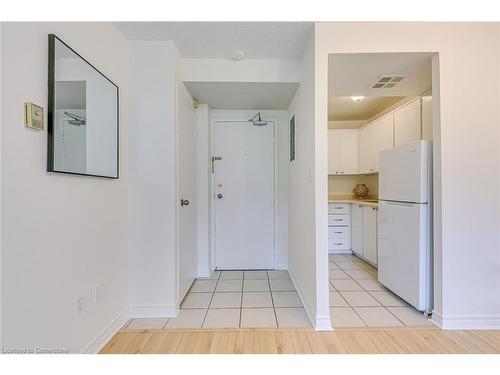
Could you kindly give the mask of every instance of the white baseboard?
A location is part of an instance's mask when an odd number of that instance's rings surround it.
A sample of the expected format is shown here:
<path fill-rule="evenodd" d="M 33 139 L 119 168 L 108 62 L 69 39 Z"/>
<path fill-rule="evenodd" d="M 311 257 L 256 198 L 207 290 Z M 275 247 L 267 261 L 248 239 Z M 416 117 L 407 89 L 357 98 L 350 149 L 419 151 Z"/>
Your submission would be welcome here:
<path fill-rule="evenodd" d="M 211 273 L 209 269 L 205 268 L 203 269 L 198 269 L 197 273 L 197 277 L 200 278 L 209 278 L 211 275 Z"/>
<path fill-rule="evenodd" d="M 81 350 L 81 353 L 90 354 L 95 354 L 99 352 L 108 342 L 124 325 L 129 319 L 128 315 L 128 311 L 125 309 L 106 327 L 88 344 Z"/>
<path fill-rule="evenodd" d="M 433 323 L 440 327 L 443 330 L 500 330 L 500 315 L 494 314 L 491 315 L 487 314 L 453 314 L 443 315 L 439 312 L 433 310 L 432 319 Z"/>
<path fill-rule="evenodd" d="M 431 322 L 440 328 L 442 328 L 442 317 L 441 313 L 435 310 L 433 310 L 432 313 Z"/>
<path fill-rule="evenodd" d="M 129 316 L 132 318 L 172 318 L 177 316 L 178 311 L 175 305 L 141 305 L 137 306 L 129 306 Z"/>
<path fill-rule="evenodd" d="M 332 330 L 330 316 L 317 316 L 314 311 L 315 311 L 306 297 L 302 287 L 300 283 L 296 277 L 294 271 L 291 267 L 288 267 L 288 271 L 296 290 L 299 297 L 303 305 L 309 320 L 313 326 L 316 331 L 321 331 Z"/>
<path fill-rule="evenodd" d="M 352 251 L 347 249 L 345 250 L 329 250 L 328 253 L 331 254 L 352 254 Z"/>
<path fill-rule="evenodd" d="M 315 330 L 318 331 L 332 331 L 333 329 L 332 325 L 331 324 L 331 320 L 330 315 L 326 316 L 318 316 L 316 317 L 316 321 Z"/>
<path fill-rule="evenodd" d="M 277 265 L 277 269 L 280 270 L 288 270 L 288 263 L 278 263 Z"/>

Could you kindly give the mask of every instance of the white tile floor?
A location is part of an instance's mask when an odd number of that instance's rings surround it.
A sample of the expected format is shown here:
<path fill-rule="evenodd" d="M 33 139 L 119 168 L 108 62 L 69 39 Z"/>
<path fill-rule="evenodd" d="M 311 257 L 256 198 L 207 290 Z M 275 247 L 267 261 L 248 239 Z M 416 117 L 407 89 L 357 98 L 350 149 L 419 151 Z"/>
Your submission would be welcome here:
<path fill-rule="evenodd" d="M 377 281 L 377 269 L 353 254 L 329 254 L 330 301 L 330 314 L 334 328 L 355 327 L 419 326 L 433 325 L 428 318 L 391 292 Z"/>
<path fill-rule="evenodd" d="M 189 328 L 197 329 L 202 328 L 250 328 L 287 327 L 294 328 L 311 327 L 308 318 L 287 271 L 261 270 L 253 271 L 215 271 L 210 278 L 197 279 L 182 302 L 180 312 L 177 318 L 169 319 L 133 319 L 128 322 L 124 329 L 166 329 Z"/>
<path fill-rule="evenodd" d="M 257 271 L 215 271 L 209 278 L 197 279 L 184 299 L 178 317 L 171 319 L 131 319 L 124 328 L 128 329 L 227 328 L 238 328 L 287 327 L 291 328 L 310 327 L 308 318 L 287 271 L 259 270 Z M 432 325 L 429 319 L 387 289 L 377 281 L 377 272 L 376 268 L 352 254 L 330 254 L 329 259 L 330 311 L 333 328 L 360 327 L 416 326 Z"/>

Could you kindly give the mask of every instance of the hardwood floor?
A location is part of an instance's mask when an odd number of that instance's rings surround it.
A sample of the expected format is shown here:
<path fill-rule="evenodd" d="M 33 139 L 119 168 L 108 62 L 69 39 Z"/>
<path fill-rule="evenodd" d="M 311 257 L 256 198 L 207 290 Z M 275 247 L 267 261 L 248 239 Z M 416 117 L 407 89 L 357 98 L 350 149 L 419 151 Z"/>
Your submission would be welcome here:
<path fill-rule="evenodd" d="M 222 330 L 120 331 L 105 346 L 100 353 L 107 354 L 261 354 L 500 354 L 500 331 L 443 331 L 433 328 L 389 328 L 385 329 L 344 329 L 331 332 L 318 332 L 308 329 L 246 329 Z"/>

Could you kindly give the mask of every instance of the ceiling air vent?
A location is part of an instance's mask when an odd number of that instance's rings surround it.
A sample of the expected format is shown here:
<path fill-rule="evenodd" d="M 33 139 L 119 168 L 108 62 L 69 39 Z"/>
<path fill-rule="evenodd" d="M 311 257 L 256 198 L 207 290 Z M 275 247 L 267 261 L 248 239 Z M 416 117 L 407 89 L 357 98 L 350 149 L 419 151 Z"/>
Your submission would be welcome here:
<path fill-rule="evenodd" d="M 405 78 L 411 75 L 411 73 L 398 73 L 396 74 L 383 74 L 379 76 L 377 82 L 371 87 L 374 88 L 392 88 L 402 81 Z"/>

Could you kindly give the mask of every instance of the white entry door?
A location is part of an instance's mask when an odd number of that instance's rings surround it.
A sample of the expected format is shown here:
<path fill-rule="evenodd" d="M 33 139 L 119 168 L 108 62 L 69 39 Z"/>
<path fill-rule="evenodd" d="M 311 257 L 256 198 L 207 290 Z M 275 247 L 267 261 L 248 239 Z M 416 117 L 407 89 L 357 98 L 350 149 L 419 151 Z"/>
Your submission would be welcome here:
<path fill-rule="evenodd" d="M 217 160 L 213 161 L 214 170 L 215 250 L 215 260 L 217 269 L 262 269 L 275 268 L 275 229 L 274 206 L 275 185 L 274 172 L 274 121 L 264 126 L 255 126 L 250 122 L 214 122 L 214 155 Z"/>
<path fill-rule="evenodd" d="M 196 197 L 196 153 L 195 130 L 195 115 L 192 105 L 192 98 L 184 85 L 180 84 L 177 88 L 177 179 L 178 229 L 178 302 L 182 301 L 194 280 L 196 276 L 197 264 L 196 233 L 197 233 L 196 220 L 196 202 L 194 201 Z"/>

